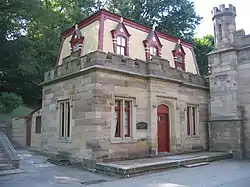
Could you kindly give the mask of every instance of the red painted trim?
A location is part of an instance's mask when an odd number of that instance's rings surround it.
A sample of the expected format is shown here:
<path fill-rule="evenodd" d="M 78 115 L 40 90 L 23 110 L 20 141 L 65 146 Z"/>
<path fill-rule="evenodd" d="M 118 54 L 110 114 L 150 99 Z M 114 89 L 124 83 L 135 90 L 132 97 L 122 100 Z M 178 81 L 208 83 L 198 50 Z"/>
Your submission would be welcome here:
<path fill-rule="evenodd" d="M 84 19 L 78 24 L 78 28 L 81 29 L 94 22 L 100 18 L 100 14 L 101 15 L 103 10 L 101 10 L 93 14 L 85 19 Z M 61 34 L 62 36 L 63 37 L 67 37 L 71 35 L 75 28 L 75 26 L 72 26 L 72 27 L 68 29 Z"/>
<path fill-rule="evenodd" d="M 190 108 L 192 108 L 188 106 L 187 109 L 187 135 L 190 136 L 191 135 L 190 122 Z"/>
<path fill-rule="evenodd" d="M 129 19 L 125 18 L 124 17 L 123 22 L 126 25 L 142 31 L 148 33 L 152 30 L 152 28 L 144 26 L 144 25 L 137 23 Z M 164 32 L 160 31 L 154 31 L 157 33 L 158 37 L 171 41 L 177 43 L 179 39 L 179 38 L 173 36 Z M 107 18 L 108 19 L 118 22 L 119 22 L 121 16 L 110 12 L 106 10 L 100 10 L 102 14 L 104 14 Z M 193 46 L 192 44 L 187 42 L 183 40 L 181 40 L 182 45 L 189 48 L 193 48 Z"/>
<path fill-rule="evenodd" d="M 102 51 L 103 49 L 104 35 L 104 16 L 102 13 L 100 16 L 99 22 L 99 26 L 98 41 L 98 49 Z"/>
<path fill-rule="evenodd" d="M 63 44 L 66 38 L 62 38 L 62 40 L 60 46 L 59 53 L 57 57 L 56 64 L 56 66 L 60 65 L 58 64 L 59 62 L 62 50 Z"/>
<path fill-rule="evenodd" d="M 125 134 L 125 137 L 130 137 L 130 133 L 131 119 L 131 107 L 130 109 L 131 105 L 130 103 L 132 102 L 128 101 L 125 101 L 125 106 L 126 106 L 127 103 L 127 107 L 125 107 L 125 111 L 126 112 L 128 113 L 128 134 Z"/>
<path fill-rule="evenodd" d="M 157 34 L 153 29 L 149 34 L 146 40 L 143 41 L 145 47 L 146 59 L 146 60 L 150 60 L 150 47 L 155 47 L 157 51 L 157 56 L 161 56 L 161 54 L 162 46 L 163 46 L 160 41 Z M 156 41 L 153 41 L 153 37 L 155 37 Z"/>
<path fill-rule="evenodd" d="M 73 47 L 77 44 L 78 44 L 82 45 L 80 49 L 77 51 L 75 51 L 78 52 L 78 56 L 82 55 L 81 54 L 82 48 L 83 50 L 83 45 L 84 37 L 76 38 L 73 37 L 75 36 L 73 33 L 71 40 L 70 39 L 71 49 L 71 54 L 74 53 L 76 53 L 74 52 L 73 51 Z"/>
<path fill-rule="evenodd" d="M 117 100 L 116 99 L 115 104 L 117 101 L 118 105 L 119 106 L 115 106 L 115 112 L 117 112 L 118 124 L 117 123 L 118 127 L 118 132 L 115 132 L 115 137 L 121 137 L 121 101 Z"/>

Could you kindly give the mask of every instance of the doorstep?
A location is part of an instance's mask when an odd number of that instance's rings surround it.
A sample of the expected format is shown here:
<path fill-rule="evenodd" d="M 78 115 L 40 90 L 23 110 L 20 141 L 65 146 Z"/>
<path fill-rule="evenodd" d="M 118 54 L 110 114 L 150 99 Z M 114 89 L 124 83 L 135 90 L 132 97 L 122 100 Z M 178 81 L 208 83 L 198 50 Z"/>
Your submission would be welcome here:
<path fill-rule="evenodd" d="M 198 153 L 186 154 L 171 156 L 158 157 L 152 158 L 148 158 L 132 160 L 120 161 L 116 162 L 102 163 L 97 163 L 95 168 L 97 173 L 124 178 L 126 178 L 143 174 L 148 173 L 154 172 L 161 171 L 174 168 L 182 167 L 189 164 L 196 164 L 206 162 L 210 162 L 215 161 L 232 158 L 233 155 L 231 153 L 221 152 L 200 152 Z"/>

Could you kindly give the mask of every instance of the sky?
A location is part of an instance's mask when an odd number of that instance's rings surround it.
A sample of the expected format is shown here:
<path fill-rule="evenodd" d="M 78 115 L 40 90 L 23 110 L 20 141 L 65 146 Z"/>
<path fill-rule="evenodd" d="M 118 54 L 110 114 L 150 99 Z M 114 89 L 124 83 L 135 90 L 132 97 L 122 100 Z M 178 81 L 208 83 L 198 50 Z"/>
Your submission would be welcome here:
<path fill-rule="evenodd" d="M 213 29 L 212 16 L 211 11 L 213 7 L 219 7 L 220 4 L 227 4 L 225 5 L 231 4 L 235 6 L 236 8 L 237 15 L 236 20 L 236 28 L 237 30 L 244 29 L 246 33 L 246 34 L 250 34 L 250 25 L 248 19 L 250 19 L 250 11 L 249 7 L 250 3 L 249 0 L 193 0 L 195 4 L 195 8 L 197 13 L 203 18 L 200 25 L 197 29 L 196 32 L 197 32 L 196 37 L 200 37 L 204 36 L 208 34 L 213 34 Z"/>

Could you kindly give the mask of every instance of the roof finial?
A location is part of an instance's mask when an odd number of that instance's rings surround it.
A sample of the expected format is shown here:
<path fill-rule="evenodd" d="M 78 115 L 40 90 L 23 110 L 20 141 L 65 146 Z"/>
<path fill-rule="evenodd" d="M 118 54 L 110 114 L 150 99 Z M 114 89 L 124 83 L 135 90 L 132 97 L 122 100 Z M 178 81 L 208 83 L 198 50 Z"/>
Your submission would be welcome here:
<path fill-rule="evenodd" d="M 78 24 L 76 22 L 75 26 L 75 30 L 78 30 Z"/>
<path fill-rule="evenodd" d="M 120 23 L 124 22 L 123 21 L 123 17 L 120 18 Z"/>
<path fill-rule="evenodd" d="M 178 40 L 178 44 L 181 44 L 181 40 L 179 38 Z"/>
<path fill-rule="evenodd" d="M 154 31 L 156 27 L 156 24 L 154 23 L 152 28 L 153 30 Z"/>

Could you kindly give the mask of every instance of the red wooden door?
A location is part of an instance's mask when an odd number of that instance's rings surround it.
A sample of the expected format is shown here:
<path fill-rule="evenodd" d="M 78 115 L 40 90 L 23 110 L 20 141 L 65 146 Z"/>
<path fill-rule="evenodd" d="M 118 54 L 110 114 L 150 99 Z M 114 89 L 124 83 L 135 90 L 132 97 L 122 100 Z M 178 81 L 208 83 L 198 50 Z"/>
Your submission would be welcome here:
<path fill-rule="evenodd" d="M 169 124 L 169 108 L 167 106 L 163 105 L 159 105 L 157 110 L 158 120 L 158 152 L 169 152 L 170 150 L 170 145 Z"/>

